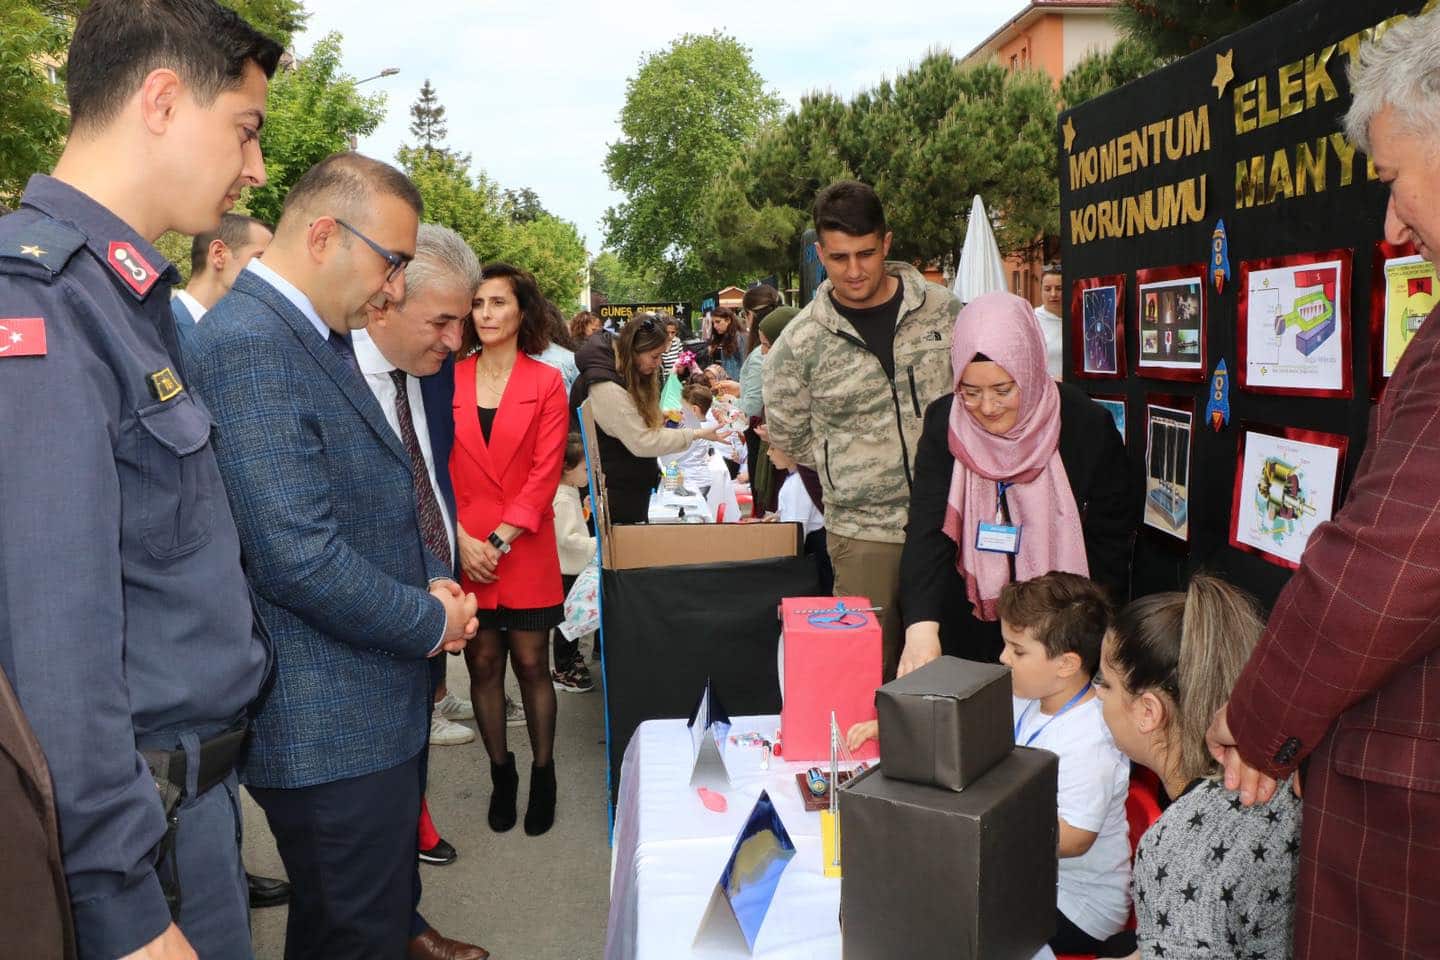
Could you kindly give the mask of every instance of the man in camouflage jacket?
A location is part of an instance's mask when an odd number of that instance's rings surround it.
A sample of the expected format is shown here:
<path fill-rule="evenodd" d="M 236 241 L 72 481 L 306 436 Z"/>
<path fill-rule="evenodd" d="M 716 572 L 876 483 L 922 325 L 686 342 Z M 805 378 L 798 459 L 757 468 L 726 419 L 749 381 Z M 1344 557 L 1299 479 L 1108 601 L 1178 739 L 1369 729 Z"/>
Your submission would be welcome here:
<path fill-rule="evenodd" d="M 894 676 L 904 635 L 897 603 L 900 556 L 904 541 L 914 457 L 928 404 L 954 389 L 950 352 L 953 324 L 961 305 L 949 291 L 928 281 L 911 265 L 884 260 L 891 242 L 879 203 L 870 187 L 846 180 L 821 191 L 815 206 L 819 255 L 829 274 L 810 303 L 787 327 L 766 358 L 762 379 L 769 442 L 817 471 L 823 487 L 828 544 L 834 568 L 836 596 L 864 596 L 882 608 L 886 680 Z"/>

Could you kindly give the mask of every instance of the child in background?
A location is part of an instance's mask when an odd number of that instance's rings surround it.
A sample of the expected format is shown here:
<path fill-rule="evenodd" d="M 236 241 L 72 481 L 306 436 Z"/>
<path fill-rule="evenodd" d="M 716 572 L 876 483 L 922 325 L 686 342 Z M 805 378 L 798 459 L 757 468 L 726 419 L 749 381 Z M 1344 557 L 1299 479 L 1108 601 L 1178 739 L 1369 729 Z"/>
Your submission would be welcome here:
<path fill-rule="evenodd" d="M 1023 582 L 1007 584 L 999 594 L 998 609 L 1005 646 L 1000 658 L 1011 670 L 1016 745 L 1050 750 L 1059 757 L 1057 808 L 1059 820 L 1058 929 L 1049 944 L 1056 953 L 1087 953 L 1105 957 L 1126 956 L 1134 949 L 1134 937 L 1122 932 L 1129 915 L 1130 848 L 1125 804 L 1129 789 L 1130 763 L 1111 740 L 1093 686 L 1111 610 L 1102 587 L 1087 578 L 1066 572 L 1053 572 Z"/>
<path fill-rule="evenodd" d="M 1219 767 L 1206 748 L 1205 733 L 1215 711 L 1225 703 L 1264 626 L 1249 595 L 1217 579 L 1195 575 L 1186 591 L 1149 595 L 1131 603 L 1120 612 L 1105 639 L 1098 687 L 1106 723 L 1122 751 L 1157 774 L 1174 801 L 1143 837 L 1135 856 L 1134 885 L 1139 957 L 1188 958 L 1219 956 L 1286 958 L 1291 957 L 1294 884 L 1300 844 L 1300 802 L 1290 789 L 1279 789 L 1267 805 L 1243 806 L 1237 794 L 1222 787 Z"/>
<path fill-rule="evenodd" d="M 823 513 L 816 506 L 798 473 L 796 460 L 771 444 L 767 449 L 767 456 L 777 471 L 787 474 L 779 490 L 776 517 L 780 522 L 796 522 L 802 524 L 805 554 L 814 558 L 820 581 L 818 595 L 827 596 L 833 591 L 833 571 L 828 555 Z"/>
<path fill-rule="evenodd" d="M 589 483 L 581 434 L 573 432 L 568 437 L 564 460 L 564 469 L 552 505 L 557 546 L 564 590 L 567 595 L 579 575 L 596 556 L 596 539 L 588 532 L 582 508 L 579 488 Z M 579 639 L 567 640 L 557 627 L 552 630 L 553 658 L 552 682 L 557 689 L 572 692 L 588 692 L 593 689 L 593 680 L 579 649 Z"/>

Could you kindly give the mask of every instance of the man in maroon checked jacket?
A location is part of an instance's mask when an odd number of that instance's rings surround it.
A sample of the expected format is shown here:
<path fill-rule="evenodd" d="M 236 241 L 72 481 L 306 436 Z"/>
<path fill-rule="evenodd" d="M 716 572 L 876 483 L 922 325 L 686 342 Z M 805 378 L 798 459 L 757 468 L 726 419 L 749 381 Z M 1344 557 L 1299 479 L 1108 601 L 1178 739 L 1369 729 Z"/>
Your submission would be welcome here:
<path fill-rule="evenodd" d="M 1306 760 L 1301 860 L 1297 878 L 1294 945 L 1296 958 L 1440 958 L 1440 601 L 1440 321 L 1435 310 L 1408 346 L 1378 408 L 1373 430 L 1346 503 L 1334 519 L 1317 530 L 1304 553 L 1300 569 L 1279 597 L 1262 641 L 1210 730 L 1210 749 L 1226 764 L 1226 786 L 1240 788 L 1243 802 L 1266 802 L 1280 779 Z M 1434 13 L 1399 23 L 1363 50 L 1351 67 L 1352 106 L 1346 118 L 1347 133 L 1391 188 L 1385 236 L 1392 243 L 1412 242 L 1433 263 L 1440 254 L 1440 16 Z"/>

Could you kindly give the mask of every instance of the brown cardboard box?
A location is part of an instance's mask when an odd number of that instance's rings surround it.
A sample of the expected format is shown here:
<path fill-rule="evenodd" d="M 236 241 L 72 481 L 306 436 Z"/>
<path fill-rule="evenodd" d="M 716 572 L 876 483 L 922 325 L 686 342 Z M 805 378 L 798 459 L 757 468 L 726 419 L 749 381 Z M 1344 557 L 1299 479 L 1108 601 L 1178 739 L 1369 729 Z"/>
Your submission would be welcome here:
<path fill-rule="evenodd" d="M 803 553 L 803 531 L 797 523 L 620 524 L 611 524 L 606 506 L 606 489 L 603 465 L 598 457 L 594 421 L 589 401 L 580 406 L 580 416 L 586 442 L 592 487 L 597 492 L 593 505 L 603 567 L 608 570 L 626 570 L 666 566 L 725 563 L 798 556 Z"/>
<path fill-rule="evenodd" d="M 946 656 L 877 689 L 875 697 L 879 727 L 880 752 L 887 777 L 961 791 L 1003 759 L 1014 746 L 1012 688 L 1008 669 L 999 665 L 974 662 Z"/>
<path fill-rule="evenodd" d="M 849 782 L 839 790 L 843 875 L 841 890 L 842 958 L 851 960 L 1028 960 L 1055 934 L 1058 861 L 1057 788 L 1058 758 L 1048 751 L 1020 747 L 960 793 L 885 777 L 887 761 Z"/>

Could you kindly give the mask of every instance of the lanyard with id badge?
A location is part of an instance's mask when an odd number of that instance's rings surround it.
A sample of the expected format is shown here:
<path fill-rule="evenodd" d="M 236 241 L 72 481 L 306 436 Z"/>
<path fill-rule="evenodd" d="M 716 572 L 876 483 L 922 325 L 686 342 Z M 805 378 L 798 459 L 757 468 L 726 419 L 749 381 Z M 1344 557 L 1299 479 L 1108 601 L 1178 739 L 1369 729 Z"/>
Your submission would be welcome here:
<path fill-rule="evenodd" d="M 997 509 L 994 523 L 982 523 L 978 525 L 975 547 L 980 551 L 1006 554 L 1012 557 L 1019 553 L 1022 525 L 1011 523 L 1005 493 L 1014 484 L 1003 482 L 997 482 Z"/>

